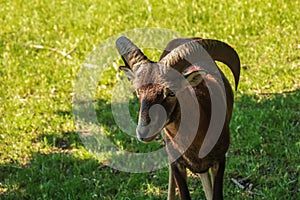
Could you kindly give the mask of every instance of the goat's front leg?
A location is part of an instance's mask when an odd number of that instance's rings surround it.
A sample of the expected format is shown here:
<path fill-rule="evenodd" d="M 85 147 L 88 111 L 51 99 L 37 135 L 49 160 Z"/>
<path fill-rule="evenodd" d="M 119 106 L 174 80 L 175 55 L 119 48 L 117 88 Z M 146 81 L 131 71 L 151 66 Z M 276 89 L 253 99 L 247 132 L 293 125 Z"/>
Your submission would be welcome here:
<path fill-rule="evenodd" d="M 224 158 L 218 163 L 214 165 L 211 169 L 211 177 L 213 181 L 212 180 L 213 194 L 213 200 L 223 200 L 223 181 L 225 168 L 226 160 L 225 155 Z"/>
<path fill-rule="evenodd" d="M 223 200 L 223 179 L 225 167 L 225 157 L 219 162 L 214 164 L 207 172 L 200 174 L 200 176 L 204 190 L 205 194 L 207 200 Z"/>
<path fill-rule="evenodd" d="M 173 172 L 171 166 L 169 166 L 169 176 L 168 191 L 168 199 L 166 200 L 175 200 L 175 187 L 176 185 Z"/>
<path fill-rule="evenodd" d="M 200 176 L 203 188 L 206 198 L 206 200 L 212 200 L 213 198 L 213 192 L 211 179 L 210 175 L 208 171 L 205 172 L 200 174 Z"/>
<path fill-rule="evenodd" d="M 171 164 L 171 174 L 176 183 L 177 186 L 179 190 L 180 199 L 183 200 L 191 200 L 190 195 L 187 184 L 187 177 L 186 168 L 183 166 L 175 162 Z M 170 187 L 174 187 L 174 190 L 176 189 L 175 188 L 174 186 L 171 185 L 171 186 L 169 184 L 169 188 L 170 189 L 173 189 L 171 188 Z M 173 183 L 175 182 L 171 180 L 172 184 L 175 184 Z M 175 191 L 174 191 L 174 197 L 175 195 Z"/>

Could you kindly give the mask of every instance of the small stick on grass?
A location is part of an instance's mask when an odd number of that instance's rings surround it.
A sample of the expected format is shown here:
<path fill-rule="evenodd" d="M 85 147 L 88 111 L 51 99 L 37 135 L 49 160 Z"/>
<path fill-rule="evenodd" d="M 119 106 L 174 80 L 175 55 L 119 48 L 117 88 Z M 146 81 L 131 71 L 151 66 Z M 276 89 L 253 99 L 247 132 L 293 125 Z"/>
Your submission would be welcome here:
<path fill-rule="evenodd" d="M 241 183 L 237 182 L 239 181 L 233 178 L 230 179 L 230 180 L 241 189 L 244 190 L 245 189 L 245 185 L 244 187 Z"/>
<path fill-rule="evenodd" d="M 64 57 L 68 57 L 66 58 L 71 59 L 73 58 L 69 55 L 76 49 L 76 46 L 71 49 L 71 50 L 67 52 L 59 50 L 55 48 L 47 47 L 46 46 L 33 44 L 34 45 L 31 45 L 29 46 L 38 50 L 42 49 L 51 51 L 59 54 L 63 56 Z"/>

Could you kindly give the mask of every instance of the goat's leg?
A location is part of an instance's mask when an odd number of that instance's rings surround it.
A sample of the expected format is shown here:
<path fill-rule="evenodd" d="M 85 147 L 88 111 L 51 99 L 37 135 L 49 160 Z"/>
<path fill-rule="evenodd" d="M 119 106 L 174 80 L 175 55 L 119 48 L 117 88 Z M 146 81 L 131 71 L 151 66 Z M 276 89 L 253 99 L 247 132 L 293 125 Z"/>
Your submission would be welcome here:
<path fill-rule="evenodd" d="M 219 163 L 215 163 L 212 167 L 210 167 L 209 171 L 200 174 L 200 176 L 204 190 L 205 194 L 207 200 L 223 200 L 223 181 L 225 166 L 225 156 Z"/>
<path fill-rule="evenodd" d="M 212 168 L 212 177 L 214 180 L 212 185 L 213 187 L 213 200 L 223 200 L 223 181 L 225 168 L 226 160 L 225 155 L 224 158 L 219 162 L 217 167 L 215 169 L 217 170 L 213 170 Z"/>
<path fill-rule="evenodd" d="M 212 200 L 213 198 L 213 191 L 211 179 L 209 172 L 207 171 L 208 172 L 201 173 L 200 176 L 204 192 L 207 200 Z"/>
<path fill-rule="evenodd" d="M 175 181 L 173 171 L 171 168 L 171 166 L 169 166 L 169 177 L 168 192 L 168 199 L 166 200 L 175 200 L 175 185 L 176 187 L 175 183 L 176 185 Z"/>
<path fill-rule="evenodd" d="M 219 170 L 219 163 L 215 163 L 211 168 L 210 166 L 209 173 L 211 181 L 212 188 L 214 188 L 215 179 Z"/>
<path fill-rule="evenodd" d="M 191 200 L 190 195 L 187 184 L 187 179 L 186 168 L 179 164 L 175 162 L 171 166 L 172 173 L 175 180 L 177 186 L 179 190 L 180 198 L 182 200 Z"/>

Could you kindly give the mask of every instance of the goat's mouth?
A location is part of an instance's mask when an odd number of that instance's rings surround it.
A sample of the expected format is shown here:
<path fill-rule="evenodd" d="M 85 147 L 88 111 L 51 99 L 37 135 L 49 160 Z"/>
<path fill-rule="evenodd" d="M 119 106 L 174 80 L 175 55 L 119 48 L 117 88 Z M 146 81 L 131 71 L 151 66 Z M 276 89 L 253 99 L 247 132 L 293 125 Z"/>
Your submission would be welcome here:
<path fill-rule="evenodd" d="M 138 137 L 140 136 L 137 137 L 139 141 L 146 143 L 150 143 L 151 142 L 157 137 L 158 133 L 149 137 Z"/>
<path fill-rule="evenodd" d="M 161 129 L 154 131 L 153 131 L 148 127 L 137 127 L 136 131 L 137 139 L 142 142 L 148 143 L 153 141 L 158 135 L 160 133 Z"/>

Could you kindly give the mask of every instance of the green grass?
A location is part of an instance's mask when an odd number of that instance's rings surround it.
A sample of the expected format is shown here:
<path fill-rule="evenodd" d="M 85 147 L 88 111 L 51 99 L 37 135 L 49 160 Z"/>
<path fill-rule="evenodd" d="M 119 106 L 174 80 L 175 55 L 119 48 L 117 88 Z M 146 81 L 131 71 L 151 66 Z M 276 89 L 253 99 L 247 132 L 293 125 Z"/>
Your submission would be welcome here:
<path fill-rule="evenodd" d="M 300 23 L 300 2 L 290 0 L 282 1 L 270 0 L 269 3 L 257 0 L 235 1 L 237 0 L 192 2 L 184 1 L 110 1 L 48 1 L 32 0 L 24 1 L 14 0 L 0 2 L 0 199 L 166 199 L 167 193 L 168 169 L 164 168 L 150 173 L 139 174 L 120 172 L 108 167 L 100 160 L 96 160 L 83 146 L 77 133 L 72 113 L 72 97 L 77 74 L 86 57 L 95 47 L 106 39 L 122 32 L 136 28 L 154 27 L 169 29 L 187 36 L 196 36 L 222 40 L 232 45 L 240 55 L 242 67 L 239 89 L 236 93 L 236 102 L 231 127 L 231 145 L 227 155 L 228 159 L 225 177 L 225 199 L 300 199 L 300 141 L 299 137 L 300 129 Z M 110 65 L 102 81 L 108 86 L 100 85 L 96 93 L 99 100 L 96 107 L 97 113 L 112 141 L 121 148 L 137 152 L 148 152 L 161 146 L 160 142 L 148 145 L 141 144 L 134 139 L 121 132 L 114 123 L 110 111 L 110 90 L 116 83 L 110 79 L 118 72 Z M 194 199 L 203 199 L 204 197 L 199 179 L 191 177 L 189 186 Z M 232 183 L 229 179 L 242 177 L 253 184 L 252 190 L 242 190 Z M 149 51 L 150 58 L 158 58 L 158 52 Z M 133 99 L 131 113 L 138 108 Z"/>

